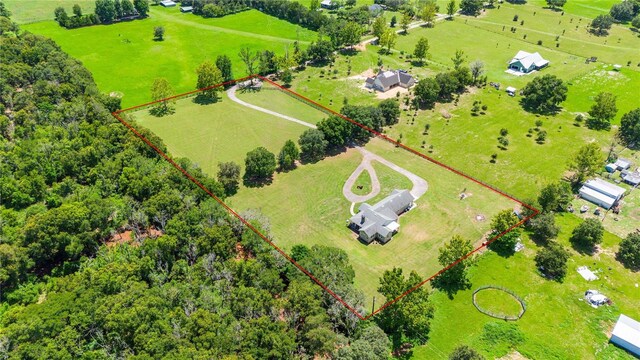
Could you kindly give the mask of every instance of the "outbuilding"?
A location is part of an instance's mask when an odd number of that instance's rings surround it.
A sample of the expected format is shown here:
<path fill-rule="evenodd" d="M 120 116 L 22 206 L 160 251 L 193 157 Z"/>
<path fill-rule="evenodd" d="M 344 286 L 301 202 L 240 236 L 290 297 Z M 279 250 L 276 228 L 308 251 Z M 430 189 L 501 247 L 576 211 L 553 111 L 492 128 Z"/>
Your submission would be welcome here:
<path fill-rule="evenodd" d="M 631 166 L 631 161 L 623 158 L 618 158 L 614 164 L 617 168 L 617 170 L 626 170 L 630 168 Z"/>
<path fill-rule="evenodd" d="M 509 96 L 515 96 L 517 89 L 513 87 L 510 86 L 505 89 L 505 90 Z"/>
<path fill-rule="evenodd" d="M 326 9 L 332 9 L 336 6 L 335 5 L 332 0 L 323 0 L 320 4 L 321 8 Z"/>
<path fill-rule="evenodd" d="M 621 314 L 613 330 L 610 340 L 610 342 L 618 346 L 636 356 L 640 356 L 640 322 Z"/>
<path fill-rule="evenodd" d="M 169 0 L 165 0 L 160 2 L 160 5 L 164 7 L 175 7 L 177 4 L 173 1 Z"/>
<path fill-rule="evenodd" d="M 585 182 L 579 191 L 580 197 L 606 209 L 610 209 L 622 197 L 626 191 L 624 188 L 600 179 L 592 179 Z"/>
<path fill-rule="evenodd" d="M 193 11 L 193 7 L 191 6 L 182 6 L 180 9 L 181 12 L 184 13 L 191 12 Z"/>

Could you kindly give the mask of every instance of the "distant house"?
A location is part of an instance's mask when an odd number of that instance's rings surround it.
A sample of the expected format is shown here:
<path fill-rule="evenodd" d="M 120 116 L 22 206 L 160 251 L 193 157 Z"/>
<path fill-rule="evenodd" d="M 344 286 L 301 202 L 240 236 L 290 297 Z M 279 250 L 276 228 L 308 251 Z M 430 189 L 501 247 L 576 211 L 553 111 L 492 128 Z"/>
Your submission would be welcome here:
<path fill-rule="evenodd" d="M 380 15 L 384 10 L 384 8 L 379 4 L 373 4 L 368 7 L 368 9 L 372 16 L 376 17 Z"/>
<path fill-rule="evenodd" d="M 415 79 L 409 74 L 403 71 L 399 70 L 394 71 L 390 70 L 384 71 L 380 70 L 377 75 L 373 77 L 367 78 L 365 82 L 365 86 L 382 92 L 385 92 L 395 87 L 399 86 L 405 88 L 409 88 L 415 84 Z"/>
<path fill-rule="evenodd" d="M 617 170 L 626 170 L 630 168 L 632 163 L 628 160 L 623 158 L 618 158 L 614 164 L 617 168 Z"/>
<path fill-rule="evenodd" d="M 191 12 L 193 11 L 193 7 L 191 6 L 182 6 L 180 9 L 181 12 L 184 13 Z"/>
<path fill-rule="evenodd" d="M 509 63 L 508 69 L 523 73 L 526 73 L 546 67 L 549 63 L 549 61 L 544 59 L 538 52 L 533 53 L 529 53 L 524 51 L 519 51 L 513 59 Z"/>
<path fill-rule="evenodd" d="M 326 9 L 332 9 L 336 6 L 335 5 L 332 0 L 323 0 L 320 4 L 321 8 Z"/>
<path fill-rule="evenodd" d="M 639 186 L 640 184 L 640 171 L 633 172 L 625 171 L 622 175 L 622 180 L 626 183 L 632 186 Z"/>
<path fill-rule="evenodd" d="M 625 350 L 638 357 L 640 357 L 640 322 L 621 314 L 612 332 L 610 342 L 615 344 Z"/>
<path fill-rule="evenodd" d="M 164 7 L 175 7 L 176 5 L 177 4 L 173 1 L 169 0 L 165 0 L 160 2 L 160 5 Z"/>
<path fill-rule="evenodd" d="M 610 209 L 622 197 L 626 190 L 623 188 L 611 183 L 605 181 L 601 179 L 587 180 L 580 189 L 579 193 L 582 198 L 606 209 Z"/>
<path fill-rule="evenodd" d="M 388 242 L 394 234 L 398 232 L 399 226 L 398 219 L 401 214 L 411 209 L 414 205 L 414 198 L 408 190 L 394 190 L 389 196 L 372 206 L 366 203 L 361 204 L 358 213 L 349 219 L 349 227 L 358 233 L 360 239 L 368 244 L 373 241 L 377 241 L 383 244 Z"/>

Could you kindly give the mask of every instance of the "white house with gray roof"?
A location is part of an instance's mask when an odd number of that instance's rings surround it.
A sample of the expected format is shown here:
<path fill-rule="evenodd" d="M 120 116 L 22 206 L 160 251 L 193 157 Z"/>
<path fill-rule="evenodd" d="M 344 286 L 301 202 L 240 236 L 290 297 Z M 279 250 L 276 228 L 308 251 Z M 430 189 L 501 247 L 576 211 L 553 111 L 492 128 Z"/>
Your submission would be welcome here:
<path fill-rule="evenodd" d="M 398 230 L 400 226 L 398 222 L 399 215 L 411 209 L 414 205 L 414 198 L 408 190 L 399 190 L 395 189 L 389 196 L 372 206 L 366 203 L 362 203 L 359 208 L 359 212 L 349 219 L 349 227 L 358 233 L 361 240 L 368 244 L 373 241 L 377 241 L 383 244 L 387 243 Z"/>
<path fill-rule="evenodd" d="M 385 92 L 393 88 L 398 87 L 409 88 L 415 84 L 415 79 L 409 74 L 403 71 L 399 70 L 385 70 L 387 71 L 380 70 L 377 75 L 373 77 L 367 78 L 365 82 L 365 86 L 382 92 Z"/>
<path fill-rule="evenodd" d="M 518 52 L 509 63 L 508 69 L 523 73 L 528 73 L 532 71 L 541 69 L 549 64 L 549 61 L 544 59 L 538 52 L 533 53 L 529 53 L 524 51 L 518 51 Z"/>

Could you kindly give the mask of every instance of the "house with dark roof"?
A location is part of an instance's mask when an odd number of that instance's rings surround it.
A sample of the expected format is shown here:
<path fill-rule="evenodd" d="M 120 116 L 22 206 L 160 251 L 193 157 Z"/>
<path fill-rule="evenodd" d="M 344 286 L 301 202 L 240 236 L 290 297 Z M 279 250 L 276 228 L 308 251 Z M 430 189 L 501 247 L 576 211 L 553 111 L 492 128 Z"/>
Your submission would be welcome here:
<path fill-rule="evenodd" d="M 382 92 L 385 92 L 393 88 L 398 87 L 409 88 L 415 84 L 415 79 L 409 74 L 404 71 L 398 70 L 385 70 L 387 71 L 380 70 L 377 75 L 373 77 L 367 78 L 365 82 L 365 86 Z"/>
<path fill-rule="evenodd" d="M 518 53 L 513 57 L 508 66 L 509 70 L 513 70 L 522 73 L 527 73 L 544 68 L 549 64 L 549 61 L 544 59 L 538 52 L 533 53 L 529 53 L 524 51 L 518 51 Z"/>
<path fill-rule="evenodd" d="M 369 244 L 375 240 L 383 244 L 387 243 L 398 230 L 400 226 L 398 222 L 399 216 L 403 213 L 413 208 L 415 199 L 411 193 L 407 190 L 399 190 L 395 189 L 389 196 L 372 206 L 366 203 L 361 204 L 359 208 L 359 212 L 350 218 L 348 226 L 359 234 L 359 238 L 364 242 Z"/>

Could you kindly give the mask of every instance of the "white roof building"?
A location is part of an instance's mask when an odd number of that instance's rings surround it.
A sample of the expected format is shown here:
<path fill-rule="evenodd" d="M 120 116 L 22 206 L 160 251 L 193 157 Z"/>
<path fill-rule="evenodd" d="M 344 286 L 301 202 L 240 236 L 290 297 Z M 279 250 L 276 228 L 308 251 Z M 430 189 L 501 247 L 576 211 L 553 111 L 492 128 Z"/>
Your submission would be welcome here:
<path fill-rule="evenodd" d="M 540 69 L 548 65 L 549 61 L 544 59 L 538 52 L 533 53 L 529 53 L 521 50 L 517 53 L 509 63 L 509 69 L 524 73 L 528 73 L 532 71 Z"/>
<path fill-rule="evenodd" d="M 614 164 L 617 168 L 619 170 L 626 170 L 630 168 L 631 167 L 631 163 L 629 160 L 622 158 L 618 158 Z"/>
<path fill-rule="evenodd" d="M 594 203 L 606 209 L 610 209 L 622 196 L 626 191 L 624 188 L 600 179 L 592 179 L 585 182 L 579 191 L 580 196 L 584 199 Z"/>
<path fill-rule="evenodd" d="M 636 356 L 640 356 L 640 322 L 621 314 L 613 330 L 610 340 L 611 342 L 628 351 Z"/>

